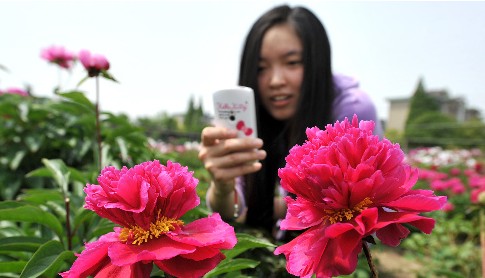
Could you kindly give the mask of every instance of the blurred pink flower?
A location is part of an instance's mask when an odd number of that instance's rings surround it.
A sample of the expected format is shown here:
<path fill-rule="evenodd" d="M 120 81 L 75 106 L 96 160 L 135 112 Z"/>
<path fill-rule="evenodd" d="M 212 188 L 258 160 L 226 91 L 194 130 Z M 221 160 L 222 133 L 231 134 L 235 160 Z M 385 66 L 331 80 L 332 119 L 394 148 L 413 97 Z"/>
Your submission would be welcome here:
<path fill-rule="evenodd" d="M 448 189 L 449 189 L 449 183 L 447 181 L 441 180 L 432 180 L 430 184 L 431 189 L 437 191 L 444 191 Z"/>
<path fill-rule="evenodd" d="M 474 188 L 485 188 L 485 176 L 482 176 L 478 174 L 474 174 L 476 175 L 470 176 L 469 181 L 469 185 Z"/>
<path fill-rule="evenodd" d="M 482 173 L 482 172 L 484 168 L 482 163 L 477 162 L 475 165 L 475 167 L 474 167 L 476 172 L 478 173 Z"/>
<path fill-rule="evenodd" d="M 456 178 L 452 178 L 447 182 L 449 183 L 449 187 L 453 193 L 458 195 L 463 194 L 466 190 L 466 189 L 461 179 L 454 177 Z"/>
<path fill-rule="evenodd" d="M 478 198 L 481 193 L 485 191 L 485 176 L 482 176 L 477 174 L 472 176 L 469 179 L 469 184 L 472 189 L 470 197 L 471 202 L 476 204 L 479 200 Z"/>
<path fill-rule="evenodd" d="M 450 171 L 450 175 L 455 176 L 457 176 L 461 174 L 461 170 L 459 168 L 455 167 L 453 168 L 451 168 Z"/>
<path fill-rule="evenodd" d="M 91 77 L 98 76 L 101 72 L 102 71 L 107 71 L 110 67 L 110 65 L 108 61 L 105 57 L 105 56 L 97 54 L 92 54 L 87 50 L 81 50 L 79 53 L 79 59 L 82 64 L 87 71 L 88 71 L 88 75 Z"/>
<path fill-rule="evenodd" d="M 434 227 L 434 219 L 418 215 L 419 213 L 441 209 L 446 203 L 446 197 L 436 196 L 429 190 L 411 190 L 418 178 L 418 171 L 403 163 L 404 155 L 398 144 L 393 144 L 385 138 L 381 142 L 378 136 L 373 135 L 374 123 L 367 121 L 359 122 L 355 115 L 351 123 L 346 119 L 333 125 L 327 125 L 325 130 L 321 130 L 316 127 L 307 129 L 308 140 L 302 146 L 294 145 L 286 159 L 286 166 L 278 171 L 282 187 L 296 196 L 296 200 L 291 197 L 286 198 L 288 208 L 286 217 L 281 223 L 281 228 L 287 230 L 307 230 L 292 241 L 277 248 L 274 253 L 286 255 L 288 272 L 296 276 L 311 277 L 314 273 L 318 277 L 327 277 L 353 273 L 356 267 L 363 239 L 374 234 L 386 245 L 396 246 L 411 232 L 402 224 L 409 224 L 426 233 L 430 233 Z"/>
<path fill-rule="evenodd" d="M 448 212 L 452 211 L 454 210 L 454 206 L 453 203 L 449 202 L 447 202 L 443 207 L 443 211 Z"/>
<path fill-rule="evenodd" d="M 470 177 L 474 175 L 476 175 L 477 171 L 476 173 L 475 169 L 465 169 L 463 172 L 465 176 Z"/>
<path fill-rule="evenodd" d="M 225 257 L 219 249 L 230 249 L 234 247 L 236 239 L 233 227 L 222 221 L 217 213 L 185 225 L 181 218 L 187 211 L 197 206 L 200 202 L 195 189 L 198 182 L 186 168 L 178 164 L 168 161 L 166 167 L 155 160 L 143 163 L 128 169 L 124 167 L 120 171 L 111 166 L 104 169 L 98 179 L 99 185 L 89 185 L 84 189 L 87 194 L 85 207 L 121 226 L 115 228 L 114 232 L 104 235 L 94 242 L 88 243 L 69 271 L 61 273 L 62 277 L 84 277 L 88 276 L 107 277 L 149 277 L 153 263 L 168 274 L 179 277 L 200 277 L 212 269 Z"/>
<path fill-rule="evenodd" d="M 66 50 L 64 47 L 60 46 L 53 46 L 46 48 L 41 51 L 41 57 L 46 60 L 50 62 L 58 65 L 63 68 L 68 69 L 70 69 L 76 59 L 76 56 L 72 53 Z"/>
<path fill-rule="evenodd" d="M 422 168 L 418 168 L 418 178 L 423 180 L 432 181 L 442 179 L 444 179 L 448 177 L 449 176 L 445 173 L 434 170 L 430 170 Z"/>
<path fill-rule="evenodd" d="M 5 94 L 15 94 L 23 96 L 29 96 L 29 93 L 23 89 L 17 88 L 12 87 L 5 90 L 0 90 L 0 95 Z"/>

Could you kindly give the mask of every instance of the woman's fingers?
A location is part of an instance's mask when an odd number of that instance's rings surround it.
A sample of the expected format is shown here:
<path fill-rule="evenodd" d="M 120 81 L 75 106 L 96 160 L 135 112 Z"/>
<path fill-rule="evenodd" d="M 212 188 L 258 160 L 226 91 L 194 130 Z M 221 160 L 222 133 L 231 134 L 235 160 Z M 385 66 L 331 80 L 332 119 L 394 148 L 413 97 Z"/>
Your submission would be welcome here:
<path fill-rule="evenodd" d="M 232 138 L 230 139 L 220 140 L 220 142 L 214 145 L 210 150 L 211 156 L 220 156 L 229 155 L 236 152 L 245 152 L 249 151 L 250 152 L 254 150 L 262 147 L 263 143 L 262 139 L 256 138 Z"/>
<path fill-rule="evenodd" d="M 256 150 L 254 149 L 249 151 L 232 153 L 224 156 L 216 157 L 212 157 L 204 162 L 204 166 L 211 174 L 215 180 L 225 180 L 234 178 L 243 175 L 257 171 L 261 168 L 261 163 L 258 162 L 266 157 L 266 152 L 263 150 Z"/>
<path fill-rule="evenodd" d="M 202 130 L 201 135 L 201 144 L 204 146 L 211 146 L 219 142 L 219 140 L 234 138 L 237 136 L 237 131 L 231 130 L 226 128 L 218 127 L 207 127 Z"/>
<path fill-rule="evenodd" d="M 243 164 L 253 163 L 253 162 L 264 159 L 266 156 L 266 152 L 263 150 L 259 150 L 253 149 L 248 151 L 231 153 L 223 156 L 217 157 L 212 157 L 205 161 L 204 165 L 206 169 L 212 172 L 214 169 L 219 168 L 227 169 L 228 168 L 236 167 Z"/>
<path fill-rule="evenodd" d="M 237 177 L 247 174 L 255 172 L 260 170 L 262 166 L 259 161 L 255 161 L 255 162 L 243 164 L 228 168 L 214 168 L 210 171 L 215 182 L 225 182 L 233 180 Z"/>
<path fill-rule="evenodd" d="M 258 161 L 266 158 L 266 152 L 263 150 L 259 150 L 263 145 L 263 141 L 258 138 L 237 138 L 237 132 L 221 127 L 207 127 L 202 130 L 201 137 L 202 145 L 199 154 L 199 159 L 204 162 L 204 167 L 208 170 L 214 180 L 221 183 L 232 180 L 236 177 L 255 172 L 261 169 L 261 163 Z"/>

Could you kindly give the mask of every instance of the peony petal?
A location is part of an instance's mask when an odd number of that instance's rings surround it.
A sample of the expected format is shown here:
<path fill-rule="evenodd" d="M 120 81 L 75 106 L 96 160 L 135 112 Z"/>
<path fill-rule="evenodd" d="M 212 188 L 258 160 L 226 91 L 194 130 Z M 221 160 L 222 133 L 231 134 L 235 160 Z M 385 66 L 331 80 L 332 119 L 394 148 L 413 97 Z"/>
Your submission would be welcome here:
<path fill-rule="evenodd" d="M 327 244 L 329 240 L 327 237 L 322 236 L 325 232 L 320 228 L 311 228 L 288 243 L 276 248 L 274 252 L 275 255 L 284 254 L 287 260 L 286 270 L 291 274 L 302 277 L 311 277 L 312 273 L 314 273 L 315 268 L 325 250 Z M 312 249 L 312 254 L 308 251 Z M 313 250 L 312 247 L 316 247 Z"/>
<path fill-rule="evenodd" d="M 151 272 L 153 267 L 153 263 L 144 264 L 146 263 L 138 263 L 134 264 L 121 266 L 117 266 L 109 264 L 98 272 L 93 278 L 111 278 L 116 277 L 131 278 L 146 277 L 150 277 Z"/>
<path fill-rule="evenodd" d="M 402 239 L 404 239 L 409 235 L 410 231 L 406 228 L 400 224 L 391 224 L 379 230 L 376 233 L 376 235 L 382 243 L 383 243 L 390 246 L 395 247 L 399 245 Z"/>
<path fill-rule="evenodd" d="M 175 241 L 198 247 L 208 246 L 226 249 L 230 249 L 234 247 L 237 241 L 233 227 L 223 221 L 218 213 L 215 213 L 208 217 L 196 220 L 182 227 L 181 231 L 177 233 L 170 233 L 166 235 Z"/>
<path fill-rule="evenodd" d="M 145 181 L 142 177 L 135 175 L 131 175 L 131 173 L 127 173 L 127 174 L 121 177 L 118 183 L 118 186 L 115 193 L 116 199 L 112 202 L 105 205 L 106 208 L 118 208 L 122 210 L 131 212 L 138 213 L 144 210 L 148 201 L 148 192 L 150 184 Z"/>
<path fill-rule="evenodd" d="M 364 237 L 370 234 L 374 231 L 377 224 L 378 224 L 379 218 L 379 209 L 374 207 L 375 208 L 371 208 L 363 210 L 360 215 L 358 215 L 355 219 L 356 226 L 355 229 L 362 237 Z"/>
<path fill-rule="evenodd" d="M 112 263 L 119 266 L 128 264 L 132 264 L 147 260 L 163 260 L 172 258 L 182 254 L 193 253 L 196 249 L 194 246 L 174 241 L 166 236 L 162 236 L 161 238 L 149 240 L 148 242 L 139 245 L 127 244 L 119 242 L 112 244 L 108 250 L 108 255 L 111 259 Z"/>
<path fill-rule="evenodd" d="M 110 260 L 108 256 L 108 248 L 118 236 L 113 232 L 102 236 L 96 241 L 86 244 L 85 248 L 75 261 L 69 271 L 64 272 L 59 274 L 64 278 L 85 277 L 95 274 L 101 269 L 106 267 L 110 265 Z"/>
<path fill-rule="evenodd" d="M 288 196 L 285 199 L 287 203 L 287 214 L 285 218 L 281 221 L 280 228 L 283 230 L 300 230 L 308 228 L 314 226 L 318 225 L 322 222 L 324 215 L 322 206 L 317 203 L 306 200 L 300 197 L 295 200 Z"/>
<path fill-rule="evenodd" d="M 190 278 L 194 277 L 201 277 L 214 268 L 226 257 L 220 253 L 212 257 L 202 260 L 196 261 L 180 257 L 176 257 L 169 260 L 157 261 L 153 262 L 163 271 L 173 276 L 178 277 Z"/>
<path fill-rule="evenodd" d="M 429 196 L 433 191 L 420 191 L 415 193 L 417 194 L 412 194 L 413 192 L 410 192 L 411 195 L 407 195 L 400 198 L 396 200 L 386 203 L 381 204 L 382 206 L 400 210 L 412 211 L 417 212 L 427 212 L 441 209 L 445 205 L 447 201 L 447 196 L 434 196 L 436 195 Z M 424 192 L 431 193 L 425 195 Z"/>
<path fill-rule="evenodd" d="M 362 248 L 362 239 L 352 231 L 350 231 L 337 238 L 330 240 L 329 241 L 319 262 L 316 266 L 315 271 L 317 277 L 332 277 L 342 275 L 350 274 L 354 272 L 357 266 L 358 260 L 358 255 Z M 348 247 L 342 250 L 342 246 L 346 246 Z"/>
<path fill-rule="evenodd" d="M 80 61 L 85 68 L 91 67 L 90 66 L 91 53 L 87 50 L 81 50 L 78 55 Z"/>
<path fill-rule="evenodd" d="M 325 229 L 319 228 L 311 228 L 290 242 L 277 248 L 274 253 L 277 254 L 285 254 L 287 261 L 287 271 L 291 274 L 303 277 L 311 277 L 314 272 L 317 277 L 330 277 L 342 274 L 349 274 L 353 272 L 357 266 L 358 256 L 361 249 L 361 237 L 353 230 L 352 225 L 331 225 L 335 229 L 329 232 Z M 329 238 L 329 234 L 336 236 L 335 238 Z M 346 249 L 341 247 L 346 245 Z"/>
<path fill-rule="evenodd" d="M 435 222 L 434 219 L 418 215 L 416 213 L 398 212 L 389 212 L 381 210 L 379 214 L 378 224 L 375 227 L 377 237 L 385 244 L 392 246 L 396 246 L 396 243 L 399 244 L 398 241 L 402 240 L 405 233 L 399 228 L 394 227 L 386 228 L 387 226 L 392 225 L 398 225 L 406 223 L 416 227 L 425 233 L 430 234 L 434 226 Z"/>

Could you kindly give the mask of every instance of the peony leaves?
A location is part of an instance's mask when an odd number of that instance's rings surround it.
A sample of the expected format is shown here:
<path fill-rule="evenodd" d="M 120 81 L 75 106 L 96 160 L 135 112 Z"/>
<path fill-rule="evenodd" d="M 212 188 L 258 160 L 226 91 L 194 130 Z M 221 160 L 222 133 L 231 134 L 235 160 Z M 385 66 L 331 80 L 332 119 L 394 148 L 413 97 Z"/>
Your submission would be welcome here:
<path fill-rule="evenodd" d="M 251 249 L 258 248 L 270 248 L 274 249 L 276 246 L 268 241 L 267 239 L 261 238 L 256 237 L 251 235 L 242 233 L 236 234 L 238 241 L 236 245 L 233 249 L 222 251 L 226 257 L 218 266 L 206 274 L 204 278 L 214 277 L 218 277 L 223 274 L 232 272 L 236 272 L 241 270 L 250 268 L 254 268 L 258 266 L 260 262 L 255 260 L 248 259 L 242 258 L 234 258 L 237 256 Z"/>
<path fill-rule="evenodd" d="M 44 244 L 34 253 L 32 257 L 27 263 L 20 276 L 20 278 L 35 277 L 44 276 L 49 277 L 53 277 L 57 272 L 60 266 L 66 261 L 73 262 L 75 258 L 74 252 L 70 251 L 66 251 L 60 242 L 52 240 Z"/>
<path fill-rule="evenodd" d="M 37 223 L 45 226 L 49 228 L 56 233 L 56 235 L 62 238 L 63 228 L 59 220 L 55 216 L 48 212 L 44 211 L 38 207 L 30 205 L 24 205 L 10 208 L 4 208 L 0 209 L 0 220 L 15 221 L 34 223 Z M 5 204 L 8 202 L 4 202 L 1 204 Z"/>

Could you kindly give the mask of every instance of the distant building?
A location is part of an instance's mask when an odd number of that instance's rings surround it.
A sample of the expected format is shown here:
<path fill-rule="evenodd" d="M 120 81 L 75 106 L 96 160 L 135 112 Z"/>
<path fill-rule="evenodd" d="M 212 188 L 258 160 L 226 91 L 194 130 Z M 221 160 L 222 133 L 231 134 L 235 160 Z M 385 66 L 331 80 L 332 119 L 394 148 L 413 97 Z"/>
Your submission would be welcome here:
<path fill-rule="evenodd" d="M 464 99 L 460 97 L 451 98 L 446 90 L 435 90 L 433 91 L 427 91 L 427 93 L 435 98 L 438 102 L 441 108 L 441 112 L 454 118 L 459 122 L 463 122 L 475 118 L 481 118 L 480 111 L 476 109 L 467 108 Z M 405 123 L 408 117 L 409 112 L 409 108 L 411 97 L 406 98 L 398 98 L 388 99 L 389 103 L 389 111 L 386 129 L 391 129 L 403 132 L 405 127 Z"/>

